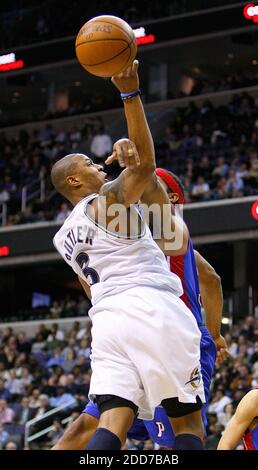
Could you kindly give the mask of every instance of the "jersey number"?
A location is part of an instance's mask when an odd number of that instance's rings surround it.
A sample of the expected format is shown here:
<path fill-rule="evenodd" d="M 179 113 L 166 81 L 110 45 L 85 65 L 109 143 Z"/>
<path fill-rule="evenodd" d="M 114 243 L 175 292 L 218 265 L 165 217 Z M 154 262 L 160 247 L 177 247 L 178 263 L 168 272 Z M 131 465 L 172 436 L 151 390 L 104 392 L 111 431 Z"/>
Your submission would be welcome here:
<path fill-rule="evenodd" d="M 99 282 L 99 276 L 97 272 L 92 268 L 88 267 L 89 261 L 89 257 L 86 253 L 82 252 L 77 255 L 76 260 L 76 261 L 82 270 L 83 273 L 87 282 L 90 286 L 94 284 Z"/>

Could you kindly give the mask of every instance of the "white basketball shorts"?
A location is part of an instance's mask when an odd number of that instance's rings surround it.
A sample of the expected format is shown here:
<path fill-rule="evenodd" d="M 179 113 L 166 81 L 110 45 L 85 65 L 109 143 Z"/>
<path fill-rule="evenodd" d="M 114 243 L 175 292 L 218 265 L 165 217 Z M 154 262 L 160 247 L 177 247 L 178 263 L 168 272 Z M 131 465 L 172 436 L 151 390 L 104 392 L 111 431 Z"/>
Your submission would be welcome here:
<path fill-rule="evenodd" d="M 90 316 L 93 324 L 92 331 L 92 375 L 89 396 L 93 400 L 95 395 L 109 394 L 118 396 L 131 401 L 139 407 L 139 418 L 152 420 L 154 409 L 164 399 L 177 397 L 180 402 L 187 403 L 195 403 L 197 394 L 204 404 L 205 400 L 200 365 L 200 333 L 193 315 L 180 298 L 165 290 L 161 290 L 149 287 L 134 287 L 113 296 L 104 298 L 90 310 Z"/>

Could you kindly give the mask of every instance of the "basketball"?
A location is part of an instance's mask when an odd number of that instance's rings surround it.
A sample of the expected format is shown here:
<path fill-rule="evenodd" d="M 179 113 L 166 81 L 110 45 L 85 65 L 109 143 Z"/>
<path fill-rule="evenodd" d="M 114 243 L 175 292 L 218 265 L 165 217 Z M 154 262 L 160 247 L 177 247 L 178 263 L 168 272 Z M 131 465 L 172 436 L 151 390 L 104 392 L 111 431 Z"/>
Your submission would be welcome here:
<path fill-rule="evenodd" d="M 137 46 L 135 36 L 131 27 L 123 20 L 114 16 L 104 15 L 106 16 L 98 16 L 90 20 L 83 25 L 78 34 L 76 40 L 76 54 L 79 62 L 89 73 L 101 77 L 110 77 L 118 74 L 130 65 L 136 56 Z"/>

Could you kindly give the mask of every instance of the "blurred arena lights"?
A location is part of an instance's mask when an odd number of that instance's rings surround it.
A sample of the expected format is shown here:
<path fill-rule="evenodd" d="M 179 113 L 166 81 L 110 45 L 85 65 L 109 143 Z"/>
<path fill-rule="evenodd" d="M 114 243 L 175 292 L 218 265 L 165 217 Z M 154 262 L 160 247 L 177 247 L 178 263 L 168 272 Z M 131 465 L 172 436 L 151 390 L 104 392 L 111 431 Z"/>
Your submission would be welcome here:
<path fill-rule="evenodd" d="M 2 257 L 10 255 L 10 248 L 6 245 L 4 246 L 0 246 L 0 257 Z"/>
<path fill-rule="evenodd" d="M 16 60 L 16 56 L 15 53 L 7 53 L 9 54 L 1 55 L 0 56 L 0 72 L 3 72 L 13 70 L 20 69 L 24 68 L 25 64 L 23 60 Z"/>
<path fill-rule="evenodd" d="M 251 20 L 255 23 L 258 23 L 258 6 L 252 3 L 248 3 L 247 6 L 246 4 L 243 10 L 243 13 L 246 19 Z"/>
<path fill-rule="evenodd" d="M 146 35 L 146 32 L 144 27 L 140 27 L 133 30 L 136 38 L 137 45 L 149 44 L 152 43 L 156 42 L 156 38 L 155 35 L 151 34 Z"/>
<path fill-rule="evenodd" d="M 251 212 L 252 216 L 255 220 L 258 220 L 258 201 L 256 201 L 252 204 L 251 208 Z"/>

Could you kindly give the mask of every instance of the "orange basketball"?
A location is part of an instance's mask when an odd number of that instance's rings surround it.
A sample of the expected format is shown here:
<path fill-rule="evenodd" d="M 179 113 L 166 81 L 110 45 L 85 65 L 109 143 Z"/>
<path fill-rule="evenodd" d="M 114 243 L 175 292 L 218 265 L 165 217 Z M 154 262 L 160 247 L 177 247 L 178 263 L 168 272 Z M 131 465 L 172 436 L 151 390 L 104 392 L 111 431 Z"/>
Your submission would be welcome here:
<path fill-rule="evenodd" d="M 96 17 L 90 20 L 83 25 L 78 34 L 76 40 L 76 55 L 81 65 L 89 72 L 94 75 L 102 77 L 110 77 L 119 73 L 129 66 L 136 56 L 137 46 L 135 36 L 131 27 L 123 20 L 114 16 L 105 15 Z"/>

